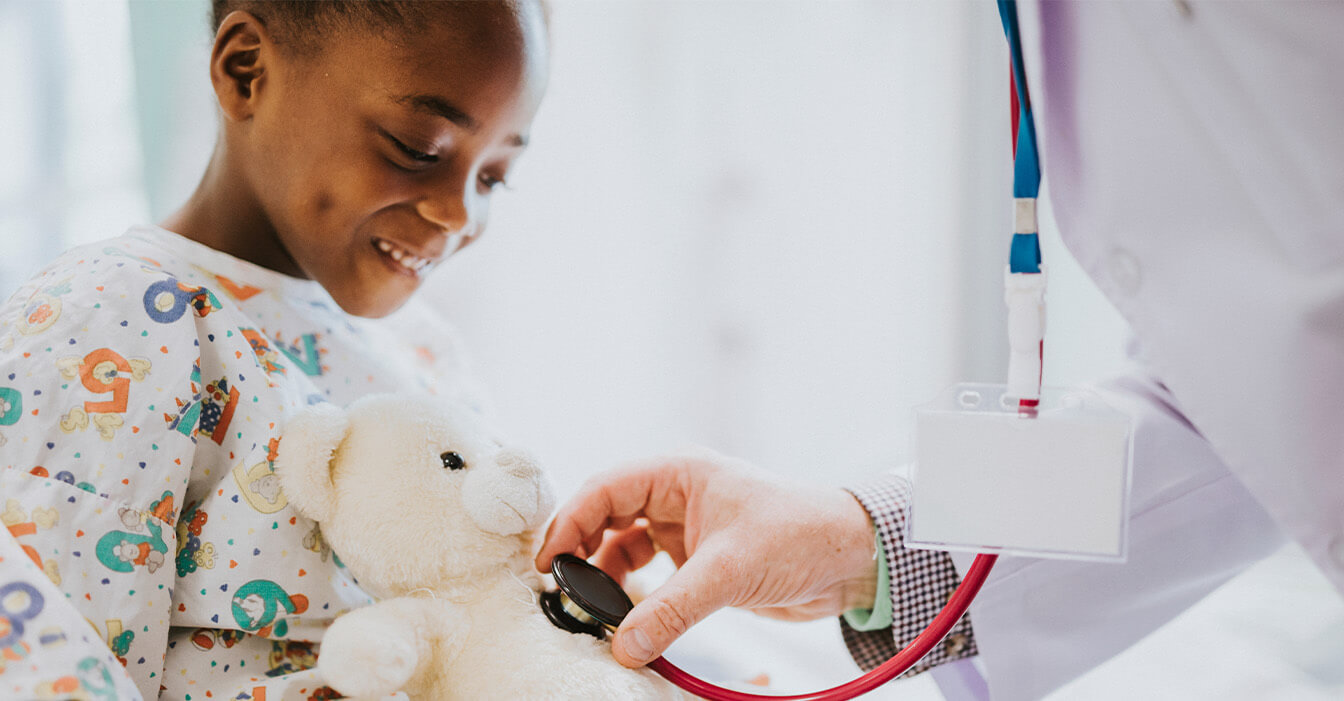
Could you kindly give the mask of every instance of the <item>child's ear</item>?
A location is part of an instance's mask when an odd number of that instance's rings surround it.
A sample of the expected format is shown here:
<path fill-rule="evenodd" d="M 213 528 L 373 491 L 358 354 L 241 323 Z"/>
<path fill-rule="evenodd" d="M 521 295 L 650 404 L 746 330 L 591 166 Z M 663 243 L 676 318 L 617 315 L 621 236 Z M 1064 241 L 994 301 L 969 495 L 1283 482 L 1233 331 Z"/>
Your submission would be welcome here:
<path fill-rule="evenodd" d="M 349 422 L 344 410 L 331 403 L 322 403 L 307 408 L 292 417 L 287 423 L 280 441 L 274 467 L 287 500 L 303 515 L 320 522 L 330 517 L 334 500 L 334 488 L 331 477 L 332 460 L 335 452 L 347 433 Z"/>
<path fill-rule="evenodd" d="M 211 56 L 210 73 L 217 99 L 226 116 L 235 121 L 245 121 L 255 112 L 255 95 L 266 75 L 265 64 L 273 45 L 265 27 L 253 14 L 243 11 L 233 11 L 224 18 L 217 33 Z"/>

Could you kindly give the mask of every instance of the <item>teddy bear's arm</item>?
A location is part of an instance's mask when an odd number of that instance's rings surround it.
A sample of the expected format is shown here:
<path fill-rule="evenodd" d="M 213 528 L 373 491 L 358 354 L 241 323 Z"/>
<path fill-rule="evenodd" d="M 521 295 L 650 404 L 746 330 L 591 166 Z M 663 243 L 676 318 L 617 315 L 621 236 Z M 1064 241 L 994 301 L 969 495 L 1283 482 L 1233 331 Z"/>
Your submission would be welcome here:
<path fill-rule="evenodd" d="M 326 632 L 320 650 L 317 667 L 327 683 L 341 693 L 354 698 L 377 698 L 402 690 L 423 687 L 427 674 L 444 668 L 450 664 L 467 632 L 468 620 L 453 604 L 432 599 L 397 597 L 355 610 L 340 617 Z"/>

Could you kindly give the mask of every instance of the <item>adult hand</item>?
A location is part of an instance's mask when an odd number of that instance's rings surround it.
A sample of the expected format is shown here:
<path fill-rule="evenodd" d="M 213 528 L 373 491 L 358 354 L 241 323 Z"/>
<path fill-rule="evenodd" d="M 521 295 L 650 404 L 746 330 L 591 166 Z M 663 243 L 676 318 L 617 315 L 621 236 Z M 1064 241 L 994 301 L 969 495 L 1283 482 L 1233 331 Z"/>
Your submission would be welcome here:
<path fill-rule="evenodd" d="M 841 489 L 787 482 L 738 460 L 707 452 L 700 455 L 654 459 L 608 472 L 592 479 L 556 514 L 536 558 L 537 570 L 547 572 L 553 556 L 567 552 L 588 558 L 618 581 L 649 562 L 659 549 L 668 552 L 679 570 L 633 609 L 616 632 L 612 654 L 623 666 L 638 667 L 659 656 L 673 641 L 713 611 L 725 606 L 745 607 L 761 615 L 789 620 L 806 620 L 839 614 L 847 609 L 870 606 L 876 591 L 875 543 L 871 520 L 856 499 Z"/>

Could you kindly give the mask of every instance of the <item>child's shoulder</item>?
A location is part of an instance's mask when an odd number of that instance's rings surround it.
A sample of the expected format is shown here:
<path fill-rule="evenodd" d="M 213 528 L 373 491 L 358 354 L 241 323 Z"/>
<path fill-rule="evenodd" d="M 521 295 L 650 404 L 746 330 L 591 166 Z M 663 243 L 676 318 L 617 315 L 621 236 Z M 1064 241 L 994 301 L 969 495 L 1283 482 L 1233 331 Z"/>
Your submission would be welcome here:
<path fill-rule="evenodd" d="M 18 338 L 44 336 L 74 322 L 82 330 L 95 318 L 99 327 L 108 326 L 101 321 L 112 320 L 110 330 L 115 330 L 118 318 L 127 328 L 133 320 L 146 315 L 165 327 L 180 318 L 190 309 L 212 304 L 214 293 L 204 286 L 209 272 L 196 266 L 186 257 L 164 245 L 159 237 L 171 234 L 147 227 L 136 227 L 120 236 L 71 248 L 39 270 L 16 290 L 0 308 L 0 350 L 8 349 Z"/>
<path fill-rule="evenodd" d="M 166 245 L 174 234 L 152 227 L 136 226 L 119 236 L 81 245 L 69 249 L 41 269 L 30 282 L 71 279 L 75 282 L 91 282 L 102 291 L 147 280 L 160 280 L 168 278 L 185 282 L 204 277 L 206 272 L 181 253 L 176 246 Z"/>

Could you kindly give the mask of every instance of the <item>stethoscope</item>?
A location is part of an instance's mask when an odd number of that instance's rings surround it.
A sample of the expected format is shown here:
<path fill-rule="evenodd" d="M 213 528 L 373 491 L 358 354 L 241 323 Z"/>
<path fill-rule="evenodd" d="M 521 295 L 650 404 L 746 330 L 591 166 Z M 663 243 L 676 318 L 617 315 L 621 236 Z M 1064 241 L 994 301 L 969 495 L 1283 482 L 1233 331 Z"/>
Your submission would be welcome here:
<path fill-rule="evenodd" d="M 699 697 L 716 701 L 758 701 L 762 700 L 835 701 L 854 698 L 883 685 L 905 672 L 938 644 L 964 614 L 984 582 L 998 555 L 977 555 L 962 582 L 930 625 L 905 648 L 877 668 L 850 682 L 822 691 L 792 695 L 753 694 L 719 687 L 693 676 L 660 656 L 646 666 L 680 688 Z M 572 633 L 588 634 L 604 640 L 607 631 L 615 631 L 634 605 L 617 582 L 597 567 L 574 555 L 562 554 L 552 559 L 551 570 L 559 589 L 543 592 L 539 604 L 547 617 L 555 626 Z"/>
<path fill-rule="evenodd" d="M 941 641 L 966 612 L 996 562 L 997 555 L 979 553 L 945 606 L 922 633 L 885 663 L 854 680 L 823 691 L 791 695 L 754 694 L 723 688 L 698 679 L 660 656 L 646 666 L 685 691 L 712 701 L 757 701 L 779 699 L 802 701 L 842 701 L 872 691 L 906 672 Z M 1014 196 L 1018 203 L 1031 199 L 1030 218 L 1016 220 L 1008 270 L 1013 274 L 1028 275 L 1041 273 L 1041 258 L 1034 213 L 1040 178 L 1033 117 L 1023 67 L 1015 0 L 997 0 L 1011 54 L 1013 86 Z M 559 589 L 542 593 L 540 607 L 551 622 L 566 631 L 604 638 L 607 631 L 615 631 L 634 605 L 618 583 L 599 568 L 574 555 L 562 554 L 552 559 L 551 570 Z M 1033 362 L 1018 363 L 1016 358 L 1010 364 L 1010 382 L 1029 388 L 1018 396 L 1038 398 L 1040 387 L 1040 354 Z M 1034 416 L 1038 400 L 1026 397 L 1019 402 L 1018 411 L 1025 416 Z M 1034 382 L 1035 394 L 1029 391 Z"/>

